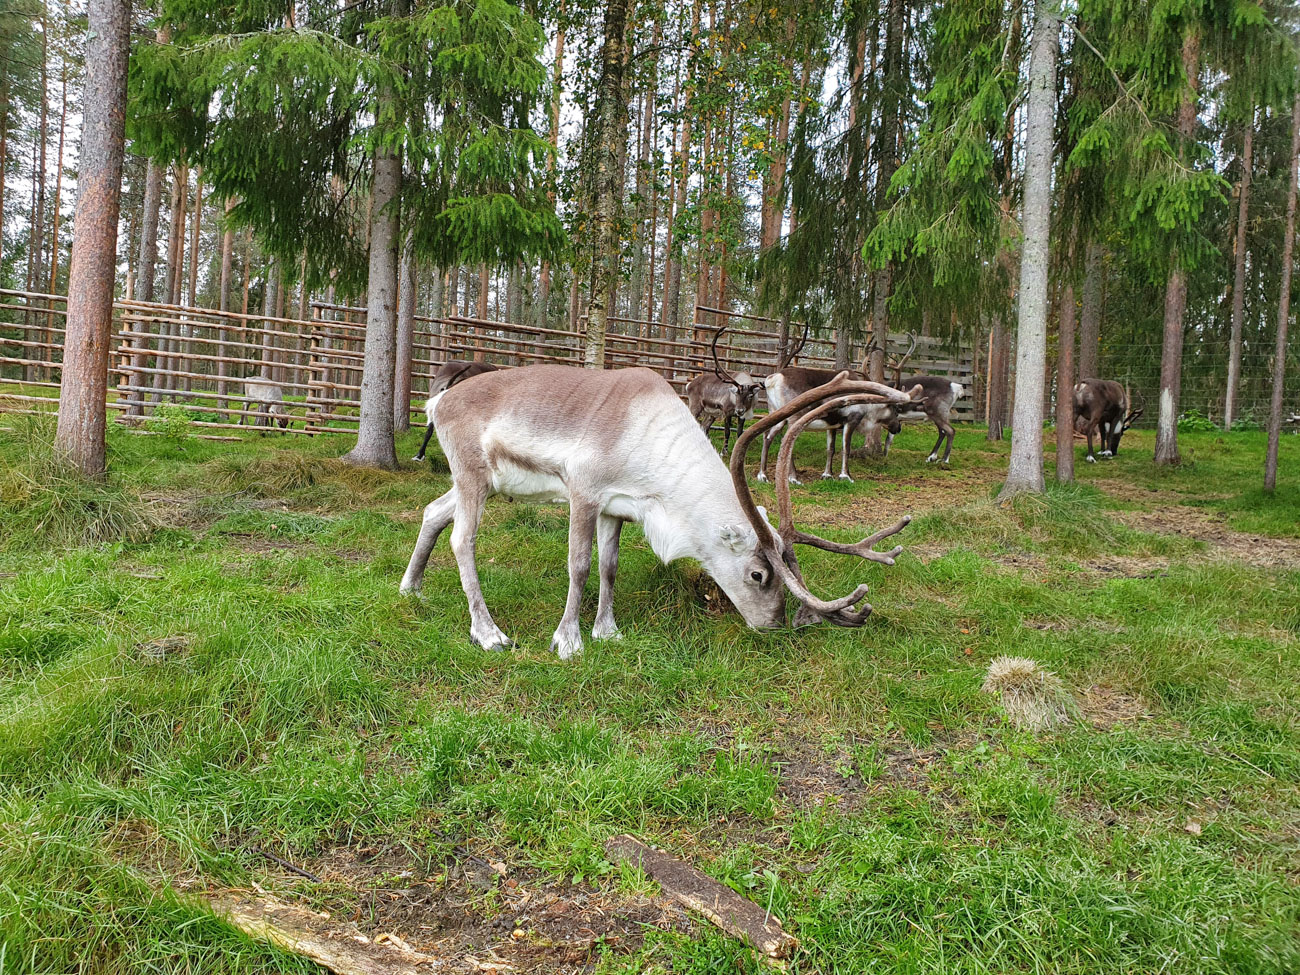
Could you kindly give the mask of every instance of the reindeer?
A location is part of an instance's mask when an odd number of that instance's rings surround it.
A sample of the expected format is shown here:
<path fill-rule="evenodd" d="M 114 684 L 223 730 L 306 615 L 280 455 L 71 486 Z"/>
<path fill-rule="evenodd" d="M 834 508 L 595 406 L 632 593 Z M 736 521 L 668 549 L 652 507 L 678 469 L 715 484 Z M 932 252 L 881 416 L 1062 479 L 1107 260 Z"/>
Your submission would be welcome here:
<path fill-rule="evenodd" d="M 919 405 L 899 410 L 885 420 L 886 435 L 883 453 L 886 459 L 893 440 L 904 423 L 931 420 L 937 427 L 939 436 L 926 462 L 932 463 L 939 459 L 939 447 L 947 440 L 941 463 L 949 464 L 955 429 L 951 423 L 951 410 L 956 401 L 964 395 L 964 386 L 941 377 L 919 374 L 903 379 L 902 370 L 918 344 L 917 336 L 910 332 L 911 345 L 901 358 L 889 362 L 888 367 L 893 373 L 892 386 L 901 390 L 920 388 L 921 397 Z M 873 338 L 867 349 L 863 364 L 864 372 L 870 357 L 879 347 Z M 873 418 L 867 417 L 861 425 L 864 435 L 869 436 Z"/>
<path fill-rule="evenodd" d="M 906 395 L 880 384 L 851 381 L 846 372 L 762 417 L 738 438 L 727 468 L 683 402 L 663 378 L 647 368 L 599 371 L 553 365 L 535 365 L 492 373 L 442 392 L 429 409 L 452 473 L 452 488 L 425 508 L 418 539 L 401 583 L 402 593 L 417 594 L 439 533 L 452 524 L 451 545 L 469 606 L 471 640 L 484 649 L 506 648 L 512 643 L 493 620 L 483 599 L 475 559 L 475 541 L 486 498 L 498 494 L 535 502 L 569 501 L 568 601 L 550 645 L 563 660 L 583 650 L 579 612 L 595 535 L 599 553 L 599 596 L 592 636 L 596 639 L 620 638 L 611 605 L 621 527 L 628 521 L 640 524 L 653 551 L 665 563 L 686 556 L 700 562 L 753 629 L 773 628 L 784 624 L 786 588 L 801 602 L 795 626 L 823 620 L 846 627 L 861 626 L 871 611 L 864 584 L 839 599 L 821 600 L 805 586 L 794 547 L 803 544 L 891 565 L 902 547 L 879 553 L 872 546 L 904 529 L 910 517 L 848 546 L 795 530 L 787 482 L 798 431 L 829 411 L 860 403 L 903 403 Z M 755 437 L 788 420 L 790 430 L 781 443 L 777 465 L 779 529 L 774 529 L 748 489 L 744 469 L 746 449 Z"/>
<path fill-rule="evenodd" d="M 758 391 L 764 387 L 744 371 L 733 376 L 720 366 L 717 356 L 717 341 L 725 329 L 725 325 L 716 330 L 711 346 L 714 365 L 713 374 L 703 373 L 691 380 L 685 389 L 689 409 L 707 435 L 717 418 L 724 419 L 724 437 L 723 454 L 729 449 L 732 418 L 736 419 L 738 436 L 743 433 L 746 420 L 752 419 L 754 404 Z"/>
<path fill-rule="evenodd" d="M 483 373 L 497 371 L 499 366 L 483 361 L 473 361 L 451 360 L 438 367 L 431 378 L 429 390 L 431 398 L 426 401 L 425 411 L 427 419 L 426 432 L 418 452 L 412 459 L 417 462 L 424 461 L 426 450 L 434 431 L 431 407 L 438 395 L 460 382 Z"/>
<path fill-rule="evenodd" d="M 844 441 L 839 479 L 853 483 L 848 471 L 848 448 L 852 430 L 869 416 L 877 423 L 888 423 L 897 407 L 896 402 L 859 403 L 828 411 L 807 426 L 813 429 L 826 431 L 826 463 L 821 477 L 831 479 L 836 431 L 842 431 Z M 774 372 L 764 379 L 769 408 L 775 411 L 807 392 L 828 383 L 837 375 L 836 371 L 787 365 L 804 345 L 802 340 L 793 353 L 785 357 Z M 762 445 L 757 480 L 764 482 L 768 480 L 767 473 L 769 445 L 780 429 L 779 425 L 768 426 Z M 853 370 L 847 374 L 855 381 L 866 381 L 865 373 Z M 791 481 L 796 484 L 802 483 L 795 478 Z M 804 341 L 808 337 L 805 328 Z M 793 479 L 793 467 L 790 472 Z"/>
<path fill-rule="evenodd" d="M 289 414 L 285 405 L 282 387 L 275 383 L 263 381 L 245 380 L 243 384 L 246 398 L 241 411 L 238 425 L 243 426 L 248 418 L 250 408 L 255 407 L 258 415 L 253 417 L 252 424 L 254 426 L 278 424 L 282 430 L 289 426 Z"/>
<path fill-rule="evenodd" d="M 1093 435 L 1099 432 L 1102 449 L 1100 456 L 1109 457 L 1117 455 L 1121 436 L 1145 410 L 1143 405 L 1132 411 L 1125 388 L 1113 380 L 1082 379 L 1074 388 L 1073 397 L 1076 432 L 1087 437 L 1086 462 L 1096 463 L 1093 447 Z"/>

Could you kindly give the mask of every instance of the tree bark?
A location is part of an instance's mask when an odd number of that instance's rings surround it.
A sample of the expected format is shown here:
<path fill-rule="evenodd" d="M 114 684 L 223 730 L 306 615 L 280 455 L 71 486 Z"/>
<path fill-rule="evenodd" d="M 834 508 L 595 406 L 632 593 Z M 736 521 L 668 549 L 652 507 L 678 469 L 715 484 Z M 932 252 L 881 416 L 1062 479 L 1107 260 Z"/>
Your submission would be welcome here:
<path fill-rule="evenodd" d="M 561 0 L 558 12 L 558 24 L 556 38 L 552 96 L 550 110 L 550 124 L 549 137 L 551 151 L 547 159 L 548 184 L 547 199 L 553 204 L 555 199 L 554 184 L 557 161 L 560 118 L 562 102 L 564 54 L 566 31 L 566 0 Z M 549 320 L 549 302 L 552 273 L 551 262 L 547 259 L 541 263 L 538 288 L 539 320 L 535 323 L 540 327 L 546 327 Z M 539 336 L 539 343 L 544 340 Z"/>
<path fill-rule="evenodd" d="M 83 105 L 84 124 L 79 164 L 78 194 L 70 268 L 63 369 L 55 450 L 86 477 L 100 477 L 106 469 L 106 404 L 124 141 L 127 66 L 129 49 L 130 4 L 125 0 L 90 0 L 88 7 L 88 37 L 86 51 L 86 84 Z"/>
<path fill-rule="evenodd" d="M 1242 171 L 1234 248 L 1234 272 L 1229 353 L 1224 412 L 1224 431 L 1230 431 L 1234 422 L 1240 373 L 1242 334 L 1244 315 L 1246 253 L 1253 147 L 1254 113 L 1253 108 L 1250 120 L 1245 124 L 1243 136 Z"/>
<path fill-rule="evenodd" d="M 1289 178 L 1278 312 L 1264 483 L 1264 492 L 1272 494 L 1276 488 L 1279 444 L 1282 416 L 1289 316 L 1289 306 L 1294 248 L 1298 174 L 1297 163 L 1300 158 L 1300 92 L 1296 92 L 1293 106 L 1291 153 L 1289 161 Z"/>
<path fill-rule="evenodd" d="M 343 459 L 355 465 L 394 470 L 398 467 L 394 441 L 393 416 L 397 286 L 400 241 L 399 226 L 399 197 L 402 175 L 400 158 L 385 147 L 374 152 L 366 330 L 360 402 L 360 420 L 357 444 Z"/>
<path fill-rule="evenodd" d="M 602 67 L 598 98 L 599 131 L 596 138 L 595 223 L 596 248 L 589 305 L 584 364 L 589 369 L 603 369 L 605 364 L 605 340 L 608 314 L 616 292 L 621 247 L 619 230 L 623 182 L 619 161 L 621 148 L 626 144 L 627 118 L 623 80 L 627 62 L 625 55 L 626 21 L 631 0 L 607 0 L 604 25 L 604 40 L 601 57 Z"/>
<path fill-rule="evenodd" d="M 1088 241 L 1085 253 L 1085 269 L 1079 320 L 1079 349 L 1078 378 L 1099 378 L 1099 337 L 1103 298 L 1103 289 L 1105 270 L 1104 250 L 1100 242 Z"/>
<path fill-rule="evenodd" d="M 1026 117 L 1026 147 L 1022 215 L 1024 234 L 1021 263 L 1017 334 L 1017 367 L 1010 464 L 1007 479 L 998 497 L 1005 500 L 1025 492 L 1041 492 L 1044 488 L 1043 461 L 1043 389 L 1045 377 L 1050 237 L 1051 185 L 1056 88 L 1056 67 L 1060 20 L 1056 6 L 1040 2 L 1036 10 L 1029 71 Z"/>
<path fill-rule="evenodd" d="M 393 406 L 393 424 L 395 432 L 404 432 L 410 429 L 410 407 L 412 391 L 412 368 L 417 282 L 413 238 L 407 233 L 402 250 L 399 271 L 396 341 L 396 357 Z"/>
<path fill-rule="evenodd" d="M 59 236 L 61 217 L 61 195 L 65 139 L 68 103 L 67 94 L 68 71 L 66 61 L 63 61 L 61 71 L 62 89 L 58 144 L 56 160 L 55 187 L 52 211 L 52 226 L 50 254 L 49 294 L 58 294 L 59 246 Z"/>
<path fill-rule="evenodd" d="M 1074 453 L 1073 438 L 1074 428 L 1073 390 L 1074 384 L 1075 301 L 1074 278 L 1075 246 L 1071 238 L 1062 278 L 1058 317 L 1058 341 L 1056 421 L 1056 480 L 1062 484 L 1074 481 Z"/>
<path fill-rule="evenodd" d="M 1161 366 L 1159 410 L 1154 461 L 1159 465 L 1175 465 L 1180 463 L 1177 435 L 1183 343 L 1183 326 L 1187 295 L 1186 274 L 1181 265 L 1181 258 L 1176 248 L 1171 256 L 1166 289 Z M 1185 147 L 1195 136 L 1198 71 L 1200 42 L 1196 27 L 1191 27 L 1183 42 L 1182 59 L 1188 87 L 1178 111 L 1178 132 L 1184 144 L 1179 154 L 1186 158 Z"/>
<path fill-rule="evenodd" d="M 273 381 L 275 338 L 272 334 L 273 326 L 269 320 L 275 317 L 278 290 L 280 286 L 279 261 L 271 258 L 267 265 L 266 281 L 263 299 L 263 323 L 262 348 L 259 377 L 266 381 Z"/>

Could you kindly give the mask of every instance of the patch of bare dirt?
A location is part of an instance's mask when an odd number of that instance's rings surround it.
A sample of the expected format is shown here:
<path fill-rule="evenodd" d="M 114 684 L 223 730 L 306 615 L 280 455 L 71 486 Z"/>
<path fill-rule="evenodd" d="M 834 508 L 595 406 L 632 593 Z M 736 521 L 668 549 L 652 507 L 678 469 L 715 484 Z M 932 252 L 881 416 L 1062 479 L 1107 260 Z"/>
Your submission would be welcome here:
<path fill-rule="evenodd" d="M 1079 698 L 1080 711 L 1084 718 L 1096 728 L 1106 730 L 1121 724 L 1134 722 L 1152 717 L 1151 707 L 1139 696 L 1106 685 L 1094 684 L 1082 693 Z"/>
<path fill-rule="evenodd" d="M 1175 535 L 1197 539 L 1208 544 L 1213 556 L 1241 561 L 1258 567 L 1292 569 L 1300 568 L 1300 539 L 1274 538 L 1238 532 L 1227 527 L 1225 516 L 1185 506 L 1167 505 L 1157 510 L 1121 512 L 1117 515 L 1133 528 L 1150 533 Z"/>
<path fill-rule="evenodd" d="M 942 756 L 940 749 L 923 750 L 908 746 L 885 749 L 880 757 L 882 767 L 866 779 L 848 752 L 841 748 L 830 751 L 815 742 L 791 737 L 772 758 L 780 777 L 778 794 L 795 807 L 805 810 L 829 806 L 849 810 L 856 808 L 870 795 L 886 788 L 902 788 L 928 792 L 933 786 L 928 774 L 928 767 Z"/>
<path fill-rule="evenodd" d="M 458 848 L 452 856 L 426 867 L 403 848 L 382 846 L 340 847 L 310 861 L 311 871 L 327 884 L 342 884 L 360 896 L 327 897 L 322 907 L 341 919 L 350 921 L 374 941 L 397 939 L 418 951 L 448 960 L 439 971 L 462 973 L 490 971 L 567 974 L 591 972 L 602 953 L 629 954 L 641 949 L 647 928 L 691 932 L 695 923 L 682 909 L 659 896 L 622 896 L 548 877 L 530 869 L 512 868 L 480 849 L 481 856 Z"/>

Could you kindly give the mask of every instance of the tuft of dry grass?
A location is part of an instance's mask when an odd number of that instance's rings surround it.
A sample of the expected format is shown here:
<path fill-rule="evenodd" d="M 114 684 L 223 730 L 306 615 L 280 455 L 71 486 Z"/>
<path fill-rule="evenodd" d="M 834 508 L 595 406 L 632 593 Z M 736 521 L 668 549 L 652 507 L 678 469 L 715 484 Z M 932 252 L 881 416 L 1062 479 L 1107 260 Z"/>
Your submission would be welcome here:
<path fill-rule="evenodd" d="M 1003 711 L 1015 727 L 1037 732 L 1053 729 L 1069 723 L 1075 707 L 1072 696 L 1059 677 L 1030 658 L 1003 656 L 996 657 L 990 664 L 982 688 L 984 692 L 999 698 Z"/>

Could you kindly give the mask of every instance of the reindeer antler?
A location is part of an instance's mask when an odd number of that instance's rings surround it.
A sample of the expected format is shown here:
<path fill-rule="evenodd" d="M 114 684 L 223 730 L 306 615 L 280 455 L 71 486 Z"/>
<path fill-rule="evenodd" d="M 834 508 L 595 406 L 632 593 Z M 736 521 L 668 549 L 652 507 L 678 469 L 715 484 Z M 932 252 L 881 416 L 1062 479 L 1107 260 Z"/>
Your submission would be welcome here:
<path fill-rule="evenodd" d="M 1143 414 L 1145 406 L 1145 401 L 1140 389 L 1137 394 L 1140 402 L 1136 410 L 1129 410 L 1122 424 L 1122 428 L 1126 429 L 1139 417 Z"/>
<path fill-rule="evenodd" d="M 856 403 L 911 403 L 912 395 L 878 383 L 850 380 L 848 371 L 842 371 L 828 383 L 800 395 L 781 408 L 761 418 L 738 438 L 729 464 L 738 499 L 777 575 L 808 610 L 837 625 L 852 627 L 861 626 L 873 609 L 869 604 L 857 605 L 866 595 L 867 585 L 858 585 L 849 595 L 826 601 L 812 594 L 802 579 L 793 545 L 804 544 L 892 565 L 901 547 L 887 553 L 871 552 L 871 545 L 902 530 L 910 521 L 910 517 L 853 545 L 838 544 L 794 529 L 788 481 L 795 438 L 810 422 L 833 410 Z M 791 420 L 780 445 L 777 469 L 777 493 L 780 524 L 779 534 L 760 513 L 750 491 L 744 469 L 748 445 L 757 436 L 798 414 L 798 419 Z"/>
<path fill-rule="evenodd" d="M 808 339 L 810 327 L 810 323 L 805 323 L 803 332 L 800 341 L 779 360 L 776 372 L 785 368 L 800 354 Z"/>
<path fill-rule="evenodd" d="M 891 364 L 891 368 L 895 371 L 895 378 L 897 383 L 901 384 L 901 377 L 903 367 L 917 347 L 918 341 L 917 337 L 914 332 L 909 331 L 909 335 L 911 342 L 909 348 L 902 358 Z"/>
<path fill-rule="evenodd" d="M 718 360 L 716 347 L 718 340 L 726 329 L 727 325 L 722 325 L 716 329 L 711 345 L 711 349 L 714 366 L 715 375 L 721 380 L 730 384 L 739 392 L 743 394 L 743 390 L 740 384 L 732 377 L 723 370 Z"/>

